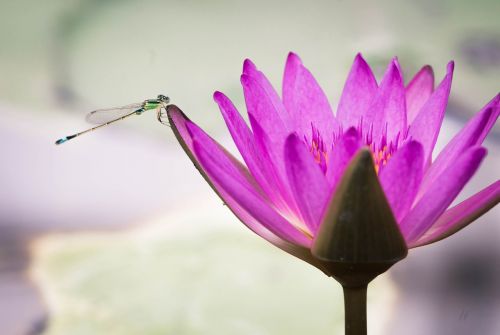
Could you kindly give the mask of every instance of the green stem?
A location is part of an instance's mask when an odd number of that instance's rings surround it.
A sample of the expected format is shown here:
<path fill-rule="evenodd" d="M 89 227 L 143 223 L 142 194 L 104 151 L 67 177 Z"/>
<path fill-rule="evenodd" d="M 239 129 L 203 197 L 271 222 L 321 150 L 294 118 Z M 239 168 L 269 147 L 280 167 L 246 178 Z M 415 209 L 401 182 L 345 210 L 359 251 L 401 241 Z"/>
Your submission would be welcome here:
<path fill-rule="evenodd" d="M 367 285 L 356 287 L 343 287 L 344 296 L 345 318 L 345 335 L 367 335 L 367 311 L 366 307 L 367 299 Z"/>

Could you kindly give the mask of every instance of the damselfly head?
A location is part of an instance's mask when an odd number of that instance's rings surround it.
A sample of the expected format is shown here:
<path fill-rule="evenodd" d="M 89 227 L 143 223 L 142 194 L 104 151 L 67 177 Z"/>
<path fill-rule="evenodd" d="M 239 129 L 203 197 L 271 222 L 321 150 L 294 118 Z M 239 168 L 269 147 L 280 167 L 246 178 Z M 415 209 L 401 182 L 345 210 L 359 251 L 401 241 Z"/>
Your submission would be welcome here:
<path fill-rule="evenodd" d="M 164 103 L 168 103 L 170 102 L 170 98 L 164 95 L 161 95 L 161 94 L 157 96 L 157 99 L 162 102 Z"/>

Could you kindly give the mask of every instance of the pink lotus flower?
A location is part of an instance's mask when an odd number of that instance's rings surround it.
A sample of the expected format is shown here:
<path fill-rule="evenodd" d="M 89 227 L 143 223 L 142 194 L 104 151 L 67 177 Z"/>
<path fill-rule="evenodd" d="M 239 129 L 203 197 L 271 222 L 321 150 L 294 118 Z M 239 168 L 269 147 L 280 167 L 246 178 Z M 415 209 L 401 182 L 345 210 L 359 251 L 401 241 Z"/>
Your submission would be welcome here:
<path fill-rule="evenodd" d="M 500 198 L 500 181 L 496 182 L 456 206 L 448 208 L 452 202 L 476 171 L 486 154 L 486 149 L 480 146 L 500 114 L 500 94 L 491 100 L 448 144 L 433 161 L 432 155 L 447 105 L 452 80 L 454 64 L 449 62 L 445 77 L 435 89 L 432 67 L 424 66 L 405 87 L 397 58 L 391 61 L 381 81 L 377 82 L 370 68 L 360 54 L 356 56 L 335 114 L 322 90 L 310 72 L 305 68 L 297 55 L 290 53 L 286 62 L 281 99 L 263 74 L 250 60 L 245 61 L 241 78 L 251 129 L 229 99 L 219 91 L 214 94 L 228 128 L 245 164 L 241 163 L 188 118 L 174 105 L 169 106 L 168 111 L 171 124 L 179 141 L 207 181 L 240 220 L 250 229 L 274 245 L 320 268 L 310 250 L 324 214 L 348 163 L 360 148 L 367 147 L 371 150 L 379 180 L 408 247 L 413 248 L 440 240 L 460 230 L 498 203 Z"/>

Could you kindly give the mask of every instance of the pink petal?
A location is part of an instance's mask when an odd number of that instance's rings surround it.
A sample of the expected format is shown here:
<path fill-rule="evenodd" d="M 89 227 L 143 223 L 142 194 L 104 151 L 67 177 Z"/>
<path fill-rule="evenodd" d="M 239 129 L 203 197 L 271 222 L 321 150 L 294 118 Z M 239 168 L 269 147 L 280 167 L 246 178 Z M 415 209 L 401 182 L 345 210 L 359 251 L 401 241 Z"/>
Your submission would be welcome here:
<path fill-rule="evenodd" d="M 435 145 L 444 116 L 445 110 L 447 105 L 450 92 L 453 74 L 454 63 L 450 62 L 447 67 L 447 73 L 444 79 L 432 94 L 413 121 L 410 126 L 408 136 L 422 144 L 424 149 L 424 166 L 427 166 L 431 159 L 433 149 Z"/>
<path fill-rule="evenodd" d="M 431 95 L 434 89 L 434 75 L 432 67 L 426 65 L 415 75 L 406 88 L 406 99 L 407 117 L 408 123 L 412 123 L 419 112 Z"/>
<path fill-rule="evenodd" d="M 406 131 L 407 124 L 406 119 L 406 113 L 405 90 L 402 77 L 397 59 L 393 59 L 389 65 L 387 70 L 382 80 L 376 95 L 363 121 L 363 129 L 367 129 L 371 123 L 373 127 L 372 130 L 373 141 L 378 145 L 383 137 L 387 138 L 387 142 L 394 141 L 398 135 L 402 136 Z"/>
<path fill-rule="evenodd" d="M 271 158 L 275 160 L 280 167 L 280 172 L 284 172 L 283 161 L 284 163 L 283 151 L 285 139 L 291 132 L 289 128 L 281 118 L 277 110 L 268 94 L 258 82 L 250 76 L 243 74 L 241 80 L 243 86 L 248 114 L 255 120 L 262 129 L 266 136 L 266 146 L 272 154 Z M 255 137 L 257 138 L 255 129 L 253 129 Z M 255 124 L 251 124 L 253 128 Z"/>
<path fill-rule="evenodd" d="M 269 198 L 278 208 L 285 210 L 285 201 L 277 191 L 279 182 L 271 166 L 265 162 L 270 161 L 267 152 L 262 152 L 255 143 L 253 134 L 231 101 L 223 94 L 219 92 L 215 92 L 214 99 L 218 104 L 227 126 L 236 145 L 251 173 Z"/>
<path fill-rule="evenodd" d="M 500 93 L 495 97 L 477 114 L 468 122 L 465 126 L 446 146 L 440 153 L 428 170 L 425 176 L 419 193 L 423 194 L 432 183 L 452 164 L 453 164 L 460 155 L 469 148 L 473 146 L 481 145 L 487 135 L 500 115 Z"/>
<path fill-rule="evenodd" d="M 168 105 L 168 114 L 169 120 L 171 124 L 177 132 L 182 145 L 187 154 L 194 154 L 192 140 L 191 135 L 187 129 L 186 122 L 191 122 L 187 117 L 177 106 L 173 105 Z"/>
<path fill-rule="evenodd" d="M 201 138 L 202 138 L 207 146 L 221 153 L 222 157 L 220 158 L 230 162 L 238 171 L 238 173 L 245 177 L 250 184 L 257 188 L 259 187 L 245 166 L 241 164 L 238 160 L 229 153 L 218 143 L 205 133 L 196 125 L 187 118 L 180 109 L 173 105 L 168 110 L 169 120 L 178 134 L 178 139 L 182 140 L 181 144 L 186 152 L 188 154 L 195 164 L 198 163 L 198 158 L 194 150 L 194 143 L 193 130 Z M 204 170 L 199 172 L 203 174 Z"/>
<path fill-rule="evenodd" d="M 493 111 L 492 117 L 488 120 L 488 122 L 483 131 L 479 137 L 478 142 L 482 143 L 488 134 L 491 129 L 495 124 L 499 116 L 500 112 L 500 93 L 498 93 L 490 102 L 487 106 L 491 105 L 491 107 Z"/>
<path fill-rule="evenodd" d="M 266 132 L 255 119 L 252 114 L 249 114 L 249 119 L 254 131 L 254 140 L 261 156 L 261 164 L 265 165 L 265 169 L 271 171 L 277 184 L 276 192 L 284 199 L 285 204 L 287 207 L 286 212 L 299 213 L 297 205 L 291 191 L 286 170 L 284 154 L 284 142 L 282 146 L 274 145 Z"/>
<path fill-rule="evenodd" d="M 486 149 L 479 147 L 472 147 L 460 156 L 453 165 L 449 167 L 443 172 L 429 188 L 425 194 L 415 205 L 409 213 L 403 220 L 401 224 L 401 229 L 409 246 L 413 246 L 416 241 L 427 231 L 448 207 L 473 175 L 479 166 L 486 153 Z"/>
<path fill-rule="evenodd" d="M 364 119 L 367 112 L 377 91 L 377 82 L 369 66 L 359 53 L 355 58 L 355 59 L 344 87 L 337 111 L 337 119 L 345 130 L 351 127 L 357 127 L 362 119 Z"/>
<path fill-rule="evenodd" d="M 291 134 L 287 139 L 285 146 L 285 156 L 288 175 L 290 184 L 304 221 L 310 231 L 312 236 L 316 233 L 322 216 L 324 207 L 329 197 L 329 187 L 327 181 L 318 164 L 315 162 L 313 157 L 305 145 L 300 139 L 297 134 Z"/>
<path fill-rule="evenodd" d="M 465 227 L 492 208 L 500 202 L 500 181 L 496 181 L 496 182 L 445 212 L 428 231 L 425 235 L 421 237 L 415 245 L 415 247 L 433 243 L 449 236 L 457 232 Z"/>
<path fill-rule="evenodd" d="M 397 151 L 390 159 L 385 167 L 380 171 L 379 178 L 388 201 L 395 216 L 398 222 L 401 222 L 404 217 L 409 211 L 418 190 L 423 174 L 423 149 L 420 143 L 414 141 L 410 141 Z"/>
<path fill-rule="evenodd" d="M 311 125 L 318 129 L 328 147 L 332 146 L 333 132 L 339 128 L 327 98 L 323 91 L 307 68 L 304 67 L 299 57 L 293 53 L 289 53 L 285 69 L 283 84 L 283 102 L 291 118 L 294 122 L 294 129 L 302 139 L 304 136 L 310 141 L 312 138 L 312 129 Z"/>
<path fill-rule="evenodd" d="M 351 127 L 345 132 L 335 145 L 330 154 L 326 176 L 328 183 L 333 191 L 341 178 L 346 167 L 356 153 L 363 145 L 361 139 L 360 135 L 355 127 Z"/>
<path fill-rule="evenodd" d="M 278 118 L 281 119 L 285 126 L 289 128 L 293 126 L 293 124 L 290 119 L 289 115 L 278 94 L 271 84 L 267 78 L 262 72 L 258 70 L 254 63 L 250 59 L 245 59 L 243 67 L 243 75 L 247 76 L 255 80 L 256 84 L 260 86 L 264 91 L 267 98 L 268 103 L 272 105 L 276 113 Z"/>
<path fill-rule="evenodd" d="M 204 169 L 200 164 L 193 147 L 193 140 L 187 128 L 186 123 L 190 122 L 188 118 L 174 105 L 168 105 L 168 112 L 170 123 L 180 143 L 201 174 L 215 191 L 234 213 L 248 228 L 274 245 L 285 250 L 291 248 L 287 242 L 273 234 L 268 230 L 244 209 L 218 184 L 213 180 L 210 179 Z M 237 159 L 230 158 L 233 162 Z"/>
<path fill-rule="evenodd" d="M 193 142 L 186 127 L 186 122 L 190 122 L 184 114 L 174 105 L 168 105 L 167 110 L 169 117 L 170 123 L 175 134 L 181 145 L 196 167 L 205 179 L 214 190 L 228 206 L 235 216 L 251 230 L 258 235 L 277 247 L 317 267 L 323 271 L 325 270 L 321 263 L 312 257 L 308 248 L 295 244 L 286 241 L 272 233 L 266 228 L 243 208 L 218 184 L 209 178 L 206 172 L 199 163 L 195 153 L 191 151 Z M 236 161 L 233 157 L 232 160 Z"/>
<path fill-rule="evenodd" d="M 305 246 L 309 246 L 312 241 L 299 231 L 273 209 L 269 205 L 262 197 L 254 186 L 225 153 L 219 146 L 214 144 L 206 134 L 198 127 L 192 123 L 188 123 L 187 126 L 193 138 L 193 143 L 194 151 L 199 159 L 200 165 L 203 167 L 210 179 L 214 181 L 244 209 L 268 230 L 277 236 L 291 243 Z"/>

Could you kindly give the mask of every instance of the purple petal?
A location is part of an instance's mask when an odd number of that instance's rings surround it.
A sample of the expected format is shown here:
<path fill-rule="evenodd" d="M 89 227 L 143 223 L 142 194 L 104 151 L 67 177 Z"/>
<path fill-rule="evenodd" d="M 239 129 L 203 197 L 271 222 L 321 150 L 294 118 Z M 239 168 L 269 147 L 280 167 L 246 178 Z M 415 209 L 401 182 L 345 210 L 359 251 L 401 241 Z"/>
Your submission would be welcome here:
<path fill-rule="evenodd" d="M 289 243 L 278 237 L 262 226 L 263 225 L 259 222 L 245 210 L 218 184 L 213 180 L 210 179 L 204 169 L 200 164 L 193 147 L 193 140 L 187 128 L 186 123 L 191 121 L 174 105 L 170 105 L 168 108 L 168 112 L 170 123 L 180 143 L 198 170 L 214 190 L 228 206 L 237 217 L 251 230 L 274 245 L 286 251 L 295 249 Z M 236 161 L 233 157 L 229 159 Z"/>
<path fill-rule="evenodd" d="M 260 86 L 256 80 L 244 74 L 241 77 L 241 81 L 243 86 L 248 114 L 252 116 L 262 129 L 266 136 L 266 145 L 272 153 L 273 151 L 276 157 L 270 157 L 277 160 L 278 164 L 283 164 L 283 151 L 285 139 L 291 131 L 281 118 L 277 110 L 266 91 Z M 254 136 L 256 136 L 256 130 L 254 129 Z M 253 129 L 255 124 L 251 124 Z M 284 173 L 284 166 L 282 170 Z"/>
<path fill-rule="evenodd" d="M 224 161 L 230 161 L 233 166 L 237 169 L 239 173 L 246 178 L 248 182 L 258 188 L 259 186 L 250 174 L 247 168 L 228 152 L 218 143 L 205 133 L 204 133 L 202 129 L 188 119 L 176 106 L 172 105 L 172 107 L 168 109 L 169 120 L 175 128 L 175 129 L 178 134 L 178 139 L 182 140 L 181 144 L 186 152 L 194 162 L 195 164 L 198 163 L 198 158 L 194 149 L 194 144 L 193 131 L 197 133 L 200 138 L 202 137 L 206 145 L 211 148 L 216 148 L 224 157 Z M 202 173 L 205 171 L 199 171 Z"/>
<path fill-rule="evenodd" d="M 313 157 L 297 134 L 291 134 L 287 139 L 285 146 L 285 156 L 286 164 L 290 185 L 301 213 L 301 215 L 312 236 L 316 233 L 322 216 L 324 207 L 328 199 L 329 193 L 329 187 L 327 181 L 318 164 L 315 162 Z"/>
<path fill-rule="evenodd" d="M 432 94 L 413 121 L 410 126 L 408 136 L 422 144 L 424 149 L 424 166 L 427 166 L 431 159 L 432 152 L 435 145 L 444 116 L 445 110 L 447 105 L 450 92 L 453 74 L 454 63 L 450 62 L 447 67 L 447 73 L 444 79 Z"/>
<path fill-rule="evenodd" d="M 368 128 L 371 122 L 373 126 L 372 131 L 373 140 L 376 144 L 380 143 L 382 136 L 386 138 L 388 142 L 394 141 L 398 135 L 402 136 L 406 131 L 407 124 L 406 119 L 406 113 L 405 90 L 402 77 L 397 59 L 393 59 L 389 65 L 387 70 L 382 80 L 376 95 L 363 121 L 363 129 Z"/>
<path fill-rule="evenodd" d="M 408 245 L 412 246 L 434 223 L 439 217 L 448 207 L 473 175 L 479 166 L 486 153 L 486 149 L 479 147 L 472 147 L 460 156 L 453 165 L 447 168 L 436 180 L 429 188 L 422 198 L 418 201 L 410 212 L 403 220 L 401 224 L 401 229 L 407 241 Z"/>
<path fill-rule="evenodd" d="M 434 75 L 432 67 L 426 65 L 415 75 L 406 88 L 406 99 L 407 117 L 408 123 L 412 123 L 418 113 L 423 106 L 431 95 L 434 89 Z"/>
<path fill-rule="evenodd" d="M 339 128 L 327 98 L 321 88 L 307 68 L 304 67 L 299 57 L 293 53 L 289 53 L 285 69 L 283 84 L 283 102 L 291 118 L 294 122 L 294 129 L 302 139 L 305 136 L 308 140 L 312 140 L 312 125 L 320 132 L 327 147 L 331 146 L 333 138 L 333 132 Z"/>
<path fill-rule="evenodd" d="M 496 181 L 496 182 L 445 212 L 428 231 L 425 235 L 420 238 L 414 247 L 430 244 L 445 238 L 457 232 L 465 227 L 492 208 L 500 202 L 500 181 Z"/>
<path fill-rule="evenodd" d="M 423 149 L 420 143 L 414 141 L 410 141 L 397 151 L 390 159 L 385 167 L 381 169 L 379 177 L 387 199 L 398 222 L 401 222 L 404 217 L 409 211 L 418 190 L 423 174 Z"/>
<path fill-rule="evenodd" d="M 329 156 L 328 166 L 326 176 L 328 183 L 333 191 L 341 178 L 346 167 L 359 149 L 363 146 L 360 135 L 355 127 L 351 127 L 345 132 L 335 145 Z"/>
<path fill-rule="evenodd" d="M 337 119 L 345 130 L 351 127 L 357 127 L 362 119 L 364 119 L 367 112 L 377 91 L 378 86 L 375 78 L 369 66 L 359 53 L 355 58 L 355 59 L 344 87 L 337 111 Z"/>
<path fill-rule="evenodd" d="M 312 257 L 308 248 L 288 242 L 272 233 L 244 209 L 218 184 L 209 178 L 205 170 L 201 167 L 195 153 L 191 151 L 192 147 L 192 141 L 191 136 L 187 130 L 186 126 L 186 122 L 190 122 L 184 114 L 174 105 L 168 105 L 167 110 L 169 117 L 170 123 L 175 134 L 181 145 L 196 167 L 208 183 L 227 205 L 234 215 L 252 231 L 272 244 L 281 249 L 317 267 L 323 271 L 325 270 L 321 263 Z"/>
<path fill-rule="evenodd" d="M 187 129 L 186 122 L 191 122 L 178 107 L 174 105 L 169 105 L 168 112 L 169 121 L 174 128 L 173 129 L 177 132 L 175 136 L 179 136 L 178 140 L 182 140 L 181 144 L 188 155 L 194 155 L 191 135 Z"/>
<path fill-rule="evenodd" d="M 262 152 L 255 143 L 253 134 L 231 101 L 223 94 L 219 92 L 215 92 L 214 99 L 218 104 L 227 126 L 236 145 L 251 173 L 269 198 L 279 209 L 286 210 L 285 202 L 279 191 L 279 182 L 271 166 L 267 163 L 269 159 L 266 152 Z"/>
<path fill-rule="evenodd" d="M 260 88 L 264 90 L 266 97 L 267 103 L 273 106 L 278 118 L 281 119 L 285 126 L 289 128 L 292 126 L 289 115 L 282 102 L 278 94 L 271 84 L 267 78 L 262 72 L 258 70 L 254 63 L 250 59 L 245 59 L 243 67 L 243 75 L 247 76 L 255 80 L 255 83 L 260 86 Z"/>
<path fill-rule="evenodd" d="M 495 97 L 477 114 L 468 122 L 465 126 L 445 147 L 440 153 L 428 170 L 425 176 L 419 193 L 423 194 L 427 189 L 450 165 L 454 163 L 459 156 L 470 147 L 481 145 L 487 135 L 500 115 L 500 93 Z"/>
<path fill-rule="evenodd" d="M 220 146 L 214 144 L 206 134 L 198 127 L 192 123 L 188 123 L 187 127 L 192 135 L 194 151 L 199 159 L 201 165 L 207 173 L 208 176 L 214 181 L 244 209 L 268 230 L 277 236 L 291 243 L 306 246 L 311 245 L 311 240 L 293 226 L 279 214 L 265 201 L 251 182 L 227 156 Z"/>
<path fill-rule="evenodd" d="M 478 143 L 482 143 L 488 134 L 491 129 L 495 124 L 499 116 L 500 112 L 500 93 L 498 93 L 490 102 L 487 106 L 491 104 L 492 112 L 493 112 L 492 116 L 488 121 L 488 122 L 480 135 L 478 139 Z"/>
<path fill-rule="evenodd" d="M 249 114 L 249 119 L 254 131 L 254 140 L 259 152 L 261 155 L 261 163 L 265 165 L 266 170 L 269 170 L 275 177 L 277 187 L 275 191 L 279 193 L 284 200 L 287 207 L 287 211 L 294 213 L 299 213 L 298 208 L 296 204 L 289 185 L 288 180 L 285 163 L 284 152 L 284 142 L 282 146 L 274 145 L 266 132 L 255 119 L 252 114 Z"/>

